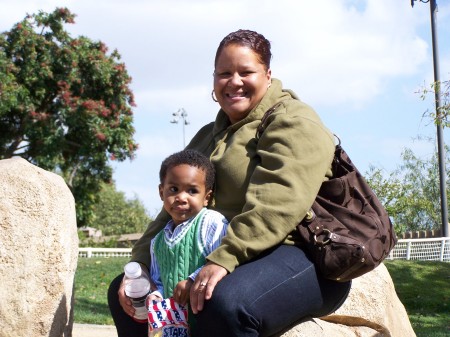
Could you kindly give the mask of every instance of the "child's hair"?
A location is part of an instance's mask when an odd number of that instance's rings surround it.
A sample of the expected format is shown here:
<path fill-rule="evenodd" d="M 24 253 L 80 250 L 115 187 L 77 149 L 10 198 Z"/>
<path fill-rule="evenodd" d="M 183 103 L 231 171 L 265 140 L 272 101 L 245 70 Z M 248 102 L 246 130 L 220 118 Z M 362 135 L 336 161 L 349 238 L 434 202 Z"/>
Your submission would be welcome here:
<path fill-rule="evenodd" d="M 206 190 L 212 190 L 214 186 L 215 175 L 215 171 L 214 167 L 210 161 L 208 157 L 199 152 L 195 150 L 184 150 L 173 154 L 168 157 L 162 162 L 159 174 L 161 184 L 163 183 L 169 169 L 183 164 L 195 167 L 205 172 L 205 180 Z"/>

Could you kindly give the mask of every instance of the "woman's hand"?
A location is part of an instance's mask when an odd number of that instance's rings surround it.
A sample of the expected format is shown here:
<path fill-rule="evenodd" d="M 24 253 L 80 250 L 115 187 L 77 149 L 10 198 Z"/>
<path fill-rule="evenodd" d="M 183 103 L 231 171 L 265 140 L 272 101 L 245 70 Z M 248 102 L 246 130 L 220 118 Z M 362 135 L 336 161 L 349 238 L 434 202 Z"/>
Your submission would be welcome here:
<path fill-rule="evenodd" d="M 173 295 L 174 300 L 178 303 L 185 306 L 189 299 L 190 294 L 190 290 L 193 284 L 193 282 L 189 277 L 187 280 L 183 280 L 177 283 L 176 287 L 174 288 Z"/>
<path fill-rule="evenodd" d="M 121 305 L 125 313 L 132 317 L 134 316 L 135 312 L 135 310 L 130 299 L 125 295 L 125 284 L 123 279 L 122 281 L 118 291 L 119 302 Z"/>
<path fill-rule="evenodd" d="M 209 300 L 212 296 L 214 289 L 217 284 L 223 277 L 227 275 L 228 271 L 221 266 L 211 262 L 207 262 L 198 274 L 195 281 L 190 289 L 190 302 L 191 308 L 194 314 L 196 314 L 203 309 L 204 303 L 205 300 Z"/>

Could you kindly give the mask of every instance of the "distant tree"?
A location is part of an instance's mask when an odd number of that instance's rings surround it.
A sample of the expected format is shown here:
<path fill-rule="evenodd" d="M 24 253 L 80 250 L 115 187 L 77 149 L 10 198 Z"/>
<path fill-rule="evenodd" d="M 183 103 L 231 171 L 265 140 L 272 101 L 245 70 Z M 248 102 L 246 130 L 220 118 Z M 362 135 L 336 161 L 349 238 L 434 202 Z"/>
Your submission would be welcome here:
<path fill-rule="evenodd" d="M 371 187 L 386 209 L 393 222 L 396 233 L 401 233 L 405 231 L 405 227 L 398 223 L 397 214 L 403 213 L 405 205 L 403 205 L 401 201 L 403 196 L 403 184 L 397 176 L 395 172 L 388 173 L 386 178 L 386 172 L 381 169 L 374 166 L 370 166 L 369 171 L 366 172 L 364 176 Z"/>
<path fill-rule="evenodd" d="M 439 175 L 437 152 L 430 159 L 423 159 L 415 155 L 412 150 L 407 148 L 402 153 L 402 164 L 394 171 L 386 175 L 381 169 L 371 167 L 369 171 L 365 173 L 365 177 L 386 208 L 393 221 L 397 233 L 412 230 L 441 229 L 440 204 Z M 450 162 L 448 154 L 445 162 L 447 166 Z M 448 153 L 448 146 L 445 151 Z M 449 180 L 447 176 L 447 186 Z"/>
<path fill-rule="evenodd" d="M 443 127 L 450 127 L 450 81 L 443 81 L 439 82 L 435 82 L 431 83 L 430 87 L 423 86 L 419 92 L 423 101 L 431 94 L 435 103 L 436 92 L 440 92 L 440 106 L 437 111 L 433 106 L 433 109 L 429 109 L 425 111 L 424 116 L 430 118 L 436 125 L 440 124 Z"/>
<path fill-rule="evenodd" d="M 0 34 L 0 159 L 21 156 L 39 167 L 56 172 L 64 177 L 76 200 L 78 226 L 89 225 L 92 219 L 94 205 L 102 182 L 111 181 L 112 171 L 109 160 L 124 160 L 133 157 L 138 146 L 133 139 L 134 132 L 132 110 L 134 103 L 133 94 L 129 87 L 131 79 L 116 50 L 107 56 L 107 47 L 101 42 L 95 42 L 85 37 L 72 38 L 63 28 L 63 24 L 74 23 L 74 15 L 66 8 L 59 8 L 49 14 L 42 12 L 26 16 L 24 20 L 14 25 L 10 31 Z"/>
<path fill-rule="evenodd" d="M 143 203 L 136 197 L 127 199 L 123 192 L 117 191 L 114 183 L 102 183 L 98 201 L 94 206 L 94 218 L 92 222 L 93 227 L 102 230 L 102 234 L 106 236 L 136 233 L 143 233 L 151 220 L 147 213 Z"/>

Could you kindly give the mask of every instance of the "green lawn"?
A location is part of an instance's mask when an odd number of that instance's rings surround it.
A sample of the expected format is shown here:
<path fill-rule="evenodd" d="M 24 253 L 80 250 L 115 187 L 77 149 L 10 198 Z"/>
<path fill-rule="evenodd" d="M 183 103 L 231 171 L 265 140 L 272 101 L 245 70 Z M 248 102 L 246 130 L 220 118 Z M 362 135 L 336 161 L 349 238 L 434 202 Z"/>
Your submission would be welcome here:
<path fill-rule="evenodd" d="M 396 260 L 385 262 L 393 280 L 399 297 L 407 311 L 414 330 L 418 337 L 450 337 L 450 310 L 449 306 L 450 290 L 450 263 Z M 74 315 L 76 323 L 103 324 L 113 324 L 107 304 L 107 291 L 110 281 L 123 270 L 123 266 L 128 262 L 129 258 L 79 258 L 78 267 L 75 278 L 75 296 Z"/>
<path fill-rule="evenodd" d="M 446 337 L 450 336 L 450 309 L 449 305 L 450 293 L 450 262 L 415 261 L 395 260 L 385 262 L 392 278 L 398 295 L 407 310 L 410 320 L 414 330 L 419 337 Z"/>
<path fill-rule="evenodd" d="M 121 258 L 116 257 L 112 258 L 78 258 L 78 266 L 75 277 L 75 291 L 74 320 L 78 323 L 101 324 L 113 325 L 113 321 L 111 317 L 107 303 L 107 291 L 110 283 L 117 275 L 123 271 L 123 267 L 129 260 L 129 258 Z"/>

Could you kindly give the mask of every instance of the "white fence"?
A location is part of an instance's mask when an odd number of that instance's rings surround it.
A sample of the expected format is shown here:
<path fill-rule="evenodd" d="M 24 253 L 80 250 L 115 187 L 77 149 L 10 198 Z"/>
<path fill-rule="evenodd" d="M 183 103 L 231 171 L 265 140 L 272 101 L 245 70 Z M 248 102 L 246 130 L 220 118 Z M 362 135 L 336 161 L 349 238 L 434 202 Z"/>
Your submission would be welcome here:
<path fill-rule="evenodd" d="M 441 261 L 445 261 L 450 262 L 450 237 L 444 237 L 440 238 L 416 239 L 400 239 L 390 254 L 389 259 L 418 260 Z M 92 257 L 131 257 L 131 248 L 79 248 L 79 257 L 91 258 Z"/>
<path fill-rule="evenodd" d="M 409 239 L 404 239 L 398 240 L 398 242 L 390 254 L 389 259 L 417 260 L 440 261 L 450 261 L 450 237 L 442 237 L 440 238 Z"/>
<path fill-rule="evenodd" d="M 131 257 L 131 248 L 79 248 L 79 257 L 85 257 L 89 258 L 94 257 Z"/>

